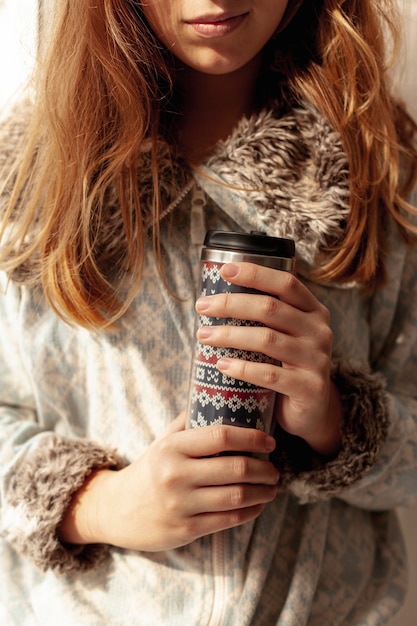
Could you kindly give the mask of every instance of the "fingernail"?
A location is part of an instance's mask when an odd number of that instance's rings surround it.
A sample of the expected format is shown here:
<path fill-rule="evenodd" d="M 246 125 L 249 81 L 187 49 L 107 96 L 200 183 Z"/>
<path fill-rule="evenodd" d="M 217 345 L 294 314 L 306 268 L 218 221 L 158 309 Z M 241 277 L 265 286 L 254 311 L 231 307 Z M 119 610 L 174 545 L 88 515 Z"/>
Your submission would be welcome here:
<path fill-rule="evenodd" d="M 210 304 L 210 299 L 206 297 L 202 297 L 198 299 L 196 303 L 196 308 L 198 312 L 204 311 L 208 309 Z"/>
<path fill-rule="evenodd" d="M 226 358 L 220 358 L 217 362 L 217 368 L 222 371 L 226 371 L 229 369 L 230 365 L 230 360 Z"/>
<path fill-rule="evenodd" d="M 213 332 L 211 328 L 207 327 L 202 327 L 198 329 L 197 334 L 198 339 L 207 339 L 211 336 Z"/>
<path fill-rule="evenodd" d="M 221 275 L 225 278 L 233 278 L 237 275 L 239 271 L 239 267 L 237 265 L 230 263 L 224 264 L 221 270 Z"/>
<path fill-rule="evenodd" d="M 272 436 L 268 435 L 265 441 L 265 447 L 268 452 L 270 452 L 274 450 L 276 446 L 276 441 Z"/>

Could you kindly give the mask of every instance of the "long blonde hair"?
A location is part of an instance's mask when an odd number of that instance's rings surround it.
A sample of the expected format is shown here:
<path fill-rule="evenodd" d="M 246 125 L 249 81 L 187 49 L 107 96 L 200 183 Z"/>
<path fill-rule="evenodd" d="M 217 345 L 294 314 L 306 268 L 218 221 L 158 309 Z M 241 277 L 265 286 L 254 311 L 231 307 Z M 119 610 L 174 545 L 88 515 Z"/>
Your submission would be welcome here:
<path fill-rule="evenodd" d="M 389 213 L 399 225 L 404 235 L 415 230 L 407 218 L 407 213 L 414 212 L 405 200 L 411 191 L 417 178 L 416 125 L 403 106 L 392 98 L 388 77 L 390 56 L 387 52 L 387 40 L 391 43 L 391 64 L 394 60 L 399 46 L 400 34 L 395 6 L 391 0 L 320 0 L 316 2 L 304 2 L 303 9 L 287 31 L 280 58 L 293 91 L 312 101 L 340 134 L 348 158 L 350 175 L 350 212 L 342 241 L 329 252 L 322 268 L 315 273 L 317 278 L 326 281 L 348 281 L 355 279 L 367 285 L 378 284 L 385 279 L 385 255 L 384 238 Z M 300 38 L 295 35 L 299 29 L 304 30 L 304 45 L 299 50 Z"/>
<path fill-rule="evenodd" d="M 150 32 L 140 11 L 140 2 L 123 0 L 60 0 L 57 5 L 51 44 L 39 64 L 37 97 L 17 167 L 10 174 L 14 186 L 2 224 L 7 233 L 0 254 L 0 264 L 10 272 L 26 265 L 28 280 L 40 281 L 51 306 L 67 320 L 92 328 L 109 326 L 128 308 L 139 288 L 144 256 L 144 210 L 141 205 L 137 165 L 143 142 L 153 142 L 154 224 L 158 225 L 159 202 L 156 142 L 162 128 L 162 113 L 167 110 L 172 93 L 172 64 L 169 56 Z M 286 97 L 310 100 L 340 133 L 349 161 L 351 180 L 351 210 L 343 242 L 328 252 L 319 279 L 340 281 L 357 278 L 367 284 L 383 279 L 384 215 L 390 213 L 403 229 L 408 229 L 406 196 L 415 180 L 417 157 L 413 143 L 416 127 L 401 107 L 393 102 L 388 92 L 382 32 L 383 22 L 396 37 L 390 0 L 313 0 L 304 3 L 287 28 L 270 42 L 276 49 L 275 76 L 287 84 Z M 117 207 L 123 226 L 122 244 L 110 261 L 114 270 L 111 278 L 100 256 L 102 227 L 108 218 L 104 210 L 110 188 L 117 193 Z M 158 249 L 157 225 L 154 238 Z M 129 283 L 121 280 L 129 275 Z"/>

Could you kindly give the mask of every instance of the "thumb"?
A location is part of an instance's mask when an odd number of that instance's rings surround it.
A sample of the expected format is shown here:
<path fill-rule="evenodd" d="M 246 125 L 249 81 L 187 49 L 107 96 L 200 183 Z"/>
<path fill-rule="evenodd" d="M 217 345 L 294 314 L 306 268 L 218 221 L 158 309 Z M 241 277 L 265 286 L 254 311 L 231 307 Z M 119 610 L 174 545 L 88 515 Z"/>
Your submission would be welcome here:
<path fill-rule="evenodd" d="M 184 430 L 186 425 L 186 411 L 184 410 L 167 426 L 162 435 L 165 436 Z"/>

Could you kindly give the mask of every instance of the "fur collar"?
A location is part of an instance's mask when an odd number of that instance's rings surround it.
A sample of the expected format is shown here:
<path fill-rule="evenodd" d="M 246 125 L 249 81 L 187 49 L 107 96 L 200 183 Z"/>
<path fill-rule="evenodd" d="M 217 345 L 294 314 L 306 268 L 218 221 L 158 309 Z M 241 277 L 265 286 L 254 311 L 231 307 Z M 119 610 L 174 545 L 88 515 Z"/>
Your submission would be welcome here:
<path fill-rule="evenodd" d="M 313 263 L 322 248 L 340 239 L 349 210 L 349 183 L 347 159 L 339 136 L 312 106 L 295 109 L 279 119 L 269 109 L 241 121 L 229 138 L 218 145 L 214 154 L 201 166 L 201 173 L 196 175 L 198 181 L 208 194 L 246 230 L 258 230 L 274 236 L 291 238 L 296 241 L 297 255 L 309 263 Z"/>
<path fill-rule="evenodd" d="M 159 179 L 161 187 L 162 216 L 172 212 L 192 187 L 194 179 L 210 199 L 224 211 L 245 231 L 263 231 L 269 235 L 295 239 L 298 258 L 310 265 L 317 261 L 321 250 L 342 237 L 345 222 L 349 212 L 349 177 L 347 160 L 340 137 L 311 105 L 305 104 L 280 117 L 268 108 L 248 118 L 243 118 L 229 137 L 218 144 L 213 154 L 190 173 L 186 164 L 180 160 L 172 160 L 165 144 L 159 145 Z M 150 164 L 150 149 L 145 146 L 139 167 L 142 206 L 148 209 L 148 227 L 152 224 L 151 208 L 153 189 L 149 180 Z"/>

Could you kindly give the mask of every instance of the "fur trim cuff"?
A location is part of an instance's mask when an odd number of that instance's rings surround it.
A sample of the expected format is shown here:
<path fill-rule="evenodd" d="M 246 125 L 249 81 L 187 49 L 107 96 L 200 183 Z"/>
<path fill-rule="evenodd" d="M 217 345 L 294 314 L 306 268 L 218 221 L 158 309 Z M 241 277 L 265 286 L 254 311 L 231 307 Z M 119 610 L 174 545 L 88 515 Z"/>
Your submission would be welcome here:
<path fill-rule="evenodd" d="M 3 534 L 18 552 L 30 558 L 35 565 L 44 571 L 50 568 L 62 573 L 68 573 L 74 570 L 87 570 L 102 561 L 107 556 L 107 547 L 95 545 L 83 546 L 72 546 L 61 543 L 56 536 L 56 530 L 70 502 L 72 496 L 84 483 L 90 472 L 99 469 L 120 469 L 126 464 L 115 453 L 106 451 L 94 444 L 83 440 L 70 440 L 53 436 L 44 441 L 36 451 L 27 457 L 10 481 L 6 506 Z"/>
<path fill-rule="evenodd" d="M 342 447 L 336 458 L 324 459 L 315 454 L 307 444 L 299 438 L 289 435 L 280 428 L 277 434 L 277 451 L 272 459 L 281 472 L 283 487 L 295 495 L 303 504 L 329 498 L 335 496 L 361 478 L 373 465 L 388 435 L 389 419 L 388 399 L 383 378 L 364 369 L 361 370 L 337 363 L 333 365 L 332 378 L 340 393 L 345 417 L 342 436 Z"/>

